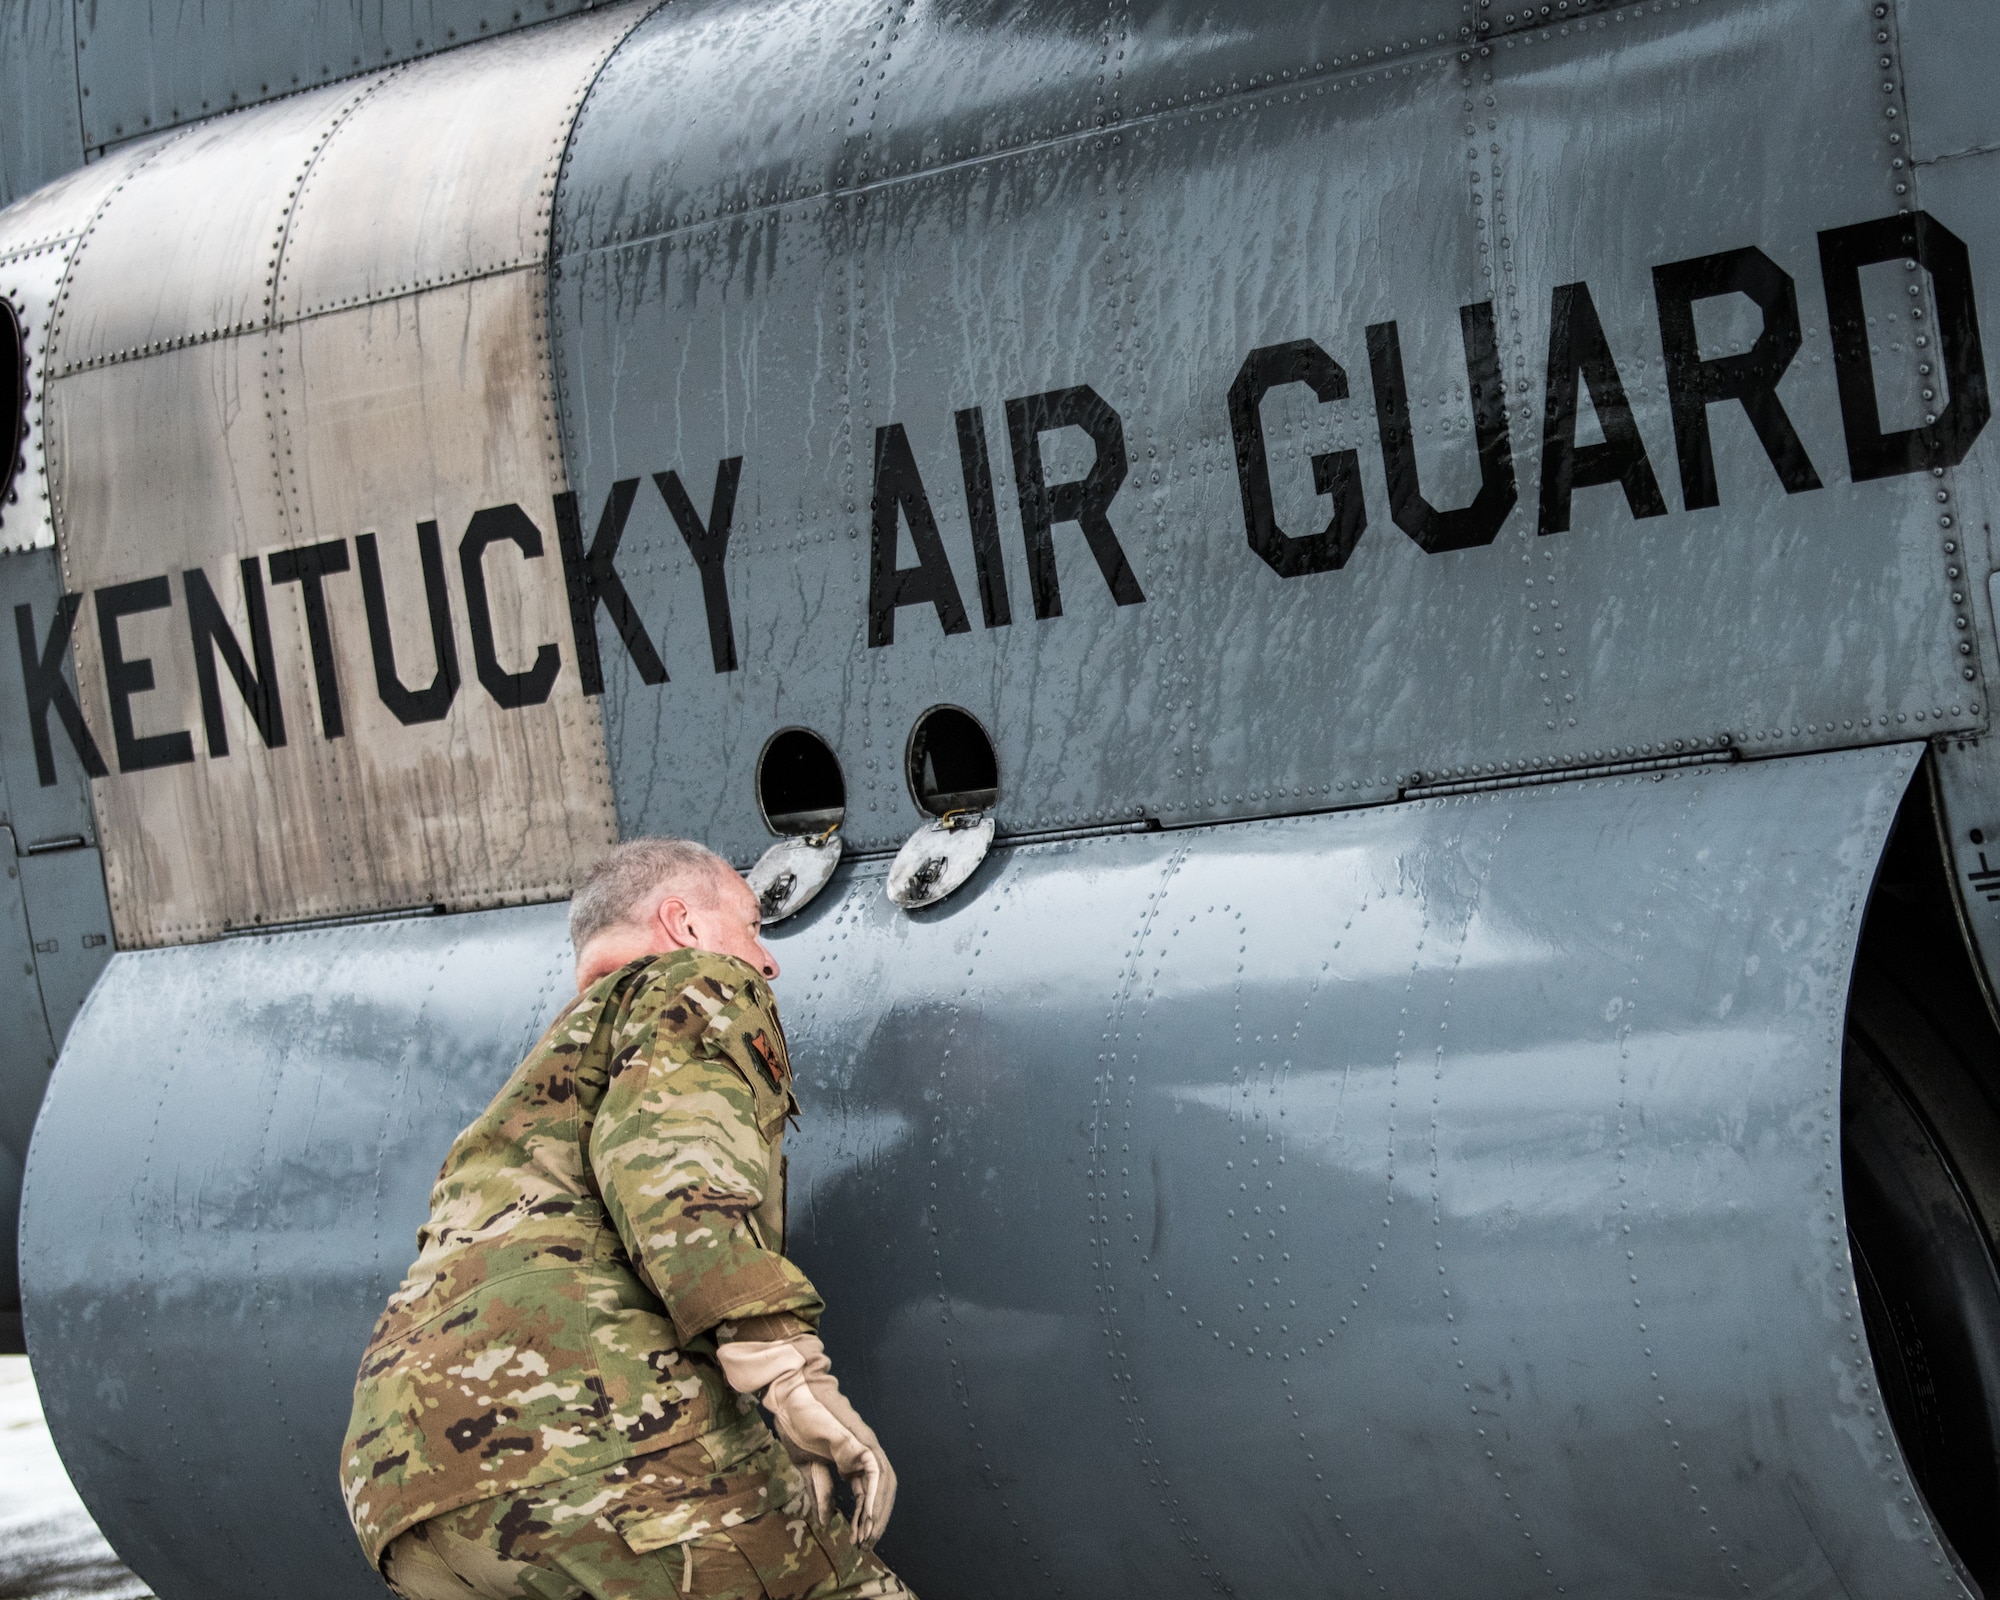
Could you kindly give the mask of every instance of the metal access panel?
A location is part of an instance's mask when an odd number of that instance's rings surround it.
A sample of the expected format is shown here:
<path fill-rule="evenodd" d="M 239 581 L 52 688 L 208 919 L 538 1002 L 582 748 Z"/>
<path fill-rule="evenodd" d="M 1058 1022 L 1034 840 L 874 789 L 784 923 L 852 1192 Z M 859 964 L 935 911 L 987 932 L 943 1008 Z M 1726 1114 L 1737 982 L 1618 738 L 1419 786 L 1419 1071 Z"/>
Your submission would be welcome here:
<path fill-rule="evenodd" d="M 692 832 L 747 858 L 763 843 L 752 774 L 767 739 L 794 724 L 824 735 L 846 770 L 850 845 L 889 848 L 921 820 L 903 781 L 904 743 L 926 707 L 963 706 L 996 740 L 1003 833 L 1152 818 L 1180 822 L 1375 801 L 1428 782 L 1741 747 L 1755 754 L 1913 737 L 1985 724 L 1983 593 L 1964 582 L 1966 529 L 1983 525 L 1989 401 L 1978 327 L 1994 325 L 1987 200 L 1913 171 L 1903 130 L 1920 116 L 1887 9 L 1853 0 L 1704 0 L 1532 10 L 1356 7 L 772 6 L 701 0 L 657 11 L 611 59 L 580 116 L 555 212 L 554 335 L 570 475 L 593 527 L 623 529 L 597 624 L 614 783 L 627 830 Z"/>
<path fill-rule="evenodd" d="M 60 847 L 35 849 L 19 859 L 23 895 L 34 943 L 38 981 L 50 1035 L 60 1043 L 112 954 L 111 925 L 100 851 L 64 841 Z"/>
<path fill-rule="evenodd" d="M 1837 1162 L 1843 1014 L 1861 907 L 1918 750 L 1913 746 L 1459 796 L 1325 816 L 1000 849 L 954 899 L 912 916 L 885 901 L 879 863 L 856 867 L 779 935 L 780 993 L 805 1108 L 789 1191 L 794 1249 L 830 1301 L 825 1330 L 837 1367 L 896 1462 L 904 1487 L 885 1552 L 923 1594 L 1294 1594 L 1324 1589 L 1484 1600 L 1497 1593 L 1965 1594 L 1909 1486 L 1860 1332 Z M 368 1326 L 411 1255 L 439 1155 L 525 1051 L 570 988 L 560 911 L 552 907 L 282 935 L 118 956 L 75 1028 L 35 1138 L 23 1235 L 30 1341 L 59 1447 L 94 1516 L 163 1600 L 279 1589 L 311 1598 L 374 1593 L 341 1514 L 332 1462 Z"/>
<path fill-rule="evenodd" d="M 74 193 L 42 380 L 51 507 L 71 609 L 61 621 L 78 675 L 82 730 L 70 743 L 89 764 L 119 942 L 145 946 L 324 916 L 558 899 L 614 835 L 598 711 L 577 680 L 557 514 L 564 483 L 551 406 L 545 335 L 546 241 L 555 170 L 583 90 L 640 11 L 628 4 L 213 120 L 105 156 L 110 182 Z M 46 228 L 34 199 L 0 216 L 0 253 L 10 219 Z"/>

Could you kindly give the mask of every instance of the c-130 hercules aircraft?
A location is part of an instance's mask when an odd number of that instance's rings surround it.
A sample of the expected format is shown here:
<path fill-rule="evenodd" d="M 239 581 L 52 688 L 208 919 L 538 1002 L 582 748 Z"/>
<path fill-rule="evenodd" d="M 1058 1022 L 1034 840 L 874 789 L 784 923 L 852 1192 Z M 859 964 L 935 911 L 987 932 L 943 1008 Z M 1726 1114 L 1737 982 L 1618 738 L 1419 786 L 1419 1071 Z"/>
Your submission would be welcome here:
<path fill-rule="evenodd" d="M 618 836 L 692 834 L 749 866 L 778 838 L 833 879 L 769 883 L 806 1119 L 789 1191 L 795 1249 L 832 1304 L 826 1335 L 905 1480 L 888 1555 L 927 1596 L 1958 1596 L 2000 1593 L 2000 759 L 1992 736 L 1996 468 L 1983 331 L 2000 323 L 2000 12 L 1971 0 L 1238 0 L 674 0 L 671 4 L 90 5 L 22 0 L 6 14 L 0 335 L 21 373 L 0 577 L 9 1151 L 26 1150 L 18 1244 L 26 1340 L 64 1461 L 110 1539 L 163 1598 L 378 1593 L 344 1523 L 335 1458 L 359 1348 L 409 1255 L 438 1158 L 567 996 L 567 889 Z"/>

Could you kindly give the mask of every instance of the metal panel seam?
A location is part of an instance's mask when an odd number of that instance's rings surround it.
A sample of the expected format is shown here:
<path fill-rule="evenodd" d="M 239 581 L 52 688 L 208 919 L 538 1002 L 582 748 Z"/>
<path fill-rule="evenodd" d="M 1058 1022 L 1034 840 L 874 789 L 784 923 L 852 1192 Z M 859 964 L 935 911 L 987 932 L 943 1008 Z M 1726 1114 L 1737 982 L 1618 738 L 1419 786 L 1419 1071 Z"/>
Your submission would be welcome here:
<path fill-rule="evenodd" d="M 551 493 L 557 497 L 571 490 L 564 390 L 554 351 L 555 298 L 561 271 L 555 255 L 556 198 L 572 149 L 575 131 L 583 116 L 591 94 L 616 51 L 666 0 L 636 13 L 627 29 L 602 46 L 567 104 L 559 125 L 538 197 L 535 235 L 545 243 L 541 291 L 537 298 L 541 315 L 534 327 L 536 343 L 536 382 L 541 400 L 544 452 Z M 597 724 L 599 737 L 587 749 L 596 784 L 609 803 L 611 839 L 616 840 L 620 832 L 616 791 L 610 766 L 609 738 L 604 723 L 601 701 L 586 698 L 585 707 Z M 569 891 L 566 885 L 547 897 L 564 898 Z"/>
<path fill-rule="evenodd" d="M 589 112 L 591 100 L 612 58 L 643 24 L 670 1 L 658 0 L 638 16 L 624 34 L 609 44 L 597 58 L 560 131 L 558 145 L 537 213 L 545 244 L 542 344 L 546 394 L 552 414 L 557 483 L 570 488 L 567 470 L 571 440 L 567 390 L 552 354 L 557 288 L 562 276 L 556 236 L 560 215 L 557 199 L 565 185 L 578 129 Z"/>
<path fill-rule="evenodd" d="M 1981 693 L 1984 664 L 1979 641 L 1988 629 L 1973 625 L 1968 612 L 1983 616 L 1987 601 L 1984 584 L 1959 576 L 1969 565 L 1960 547 L 1962 530 L 1955 529 L 1955 510 L 1961 502 L 1958 462 L 1948 467 L 1933 466 L 1942 556 L 1963 662 L 1961 673 L 1971 695 Z M 1881 46 L 1889 103 L 1883 108 L 1889 160 L 1885 175 L 1901 216 L 1922 208 L 1912 147 L 1906 163 L 1904 130 L 1910 125 L 1907 72 L 1902 57 L 1899 8 L 1879 3 L 1872 8 L 1877 20 L 1877 41 Z M 1920 305 L 1927 308 L 1936 326 L 1937 308 L 1936 285 L 1927 271 L 1912 291 L 1921 290 Z M 1980 727 L 1991 726 L 1990 702 Z M 1928 265 L 1920 259 L 1904 266 Z"/>
<path fill-rule="evenodd" d="M 77 232 L 75 245 L 68 254 L 54 294 L 44 347 L 51 370 L 58 366 L 69 288 L 78 261 L 88 248 L 91 236 L 117 196 L 164 152 L 193 131 L 187 127 L 165 139 L 99 200 L 85 226 Z M 47 428 L 47 402 L 53 386 L 52 372 L 46 372 L 38 391 L 43 413 L 43 452 L 48 481 L 50 523 L 61 570 L 63 591 L 68 592 L 74 577 L 65 525 L 62 464 L 59 457 L 60 443 Z M 93 786 L 92 811 L 102 838 L 103 819 L 97 812 Z M 113 904 L 114 926 L 118 908 Z"/>
<path fill-rule="evenodd" d="M 91 150 L 85 139 L 86 125 L 83 102 L 84 92 L 81 57 L 82 23 L 81 10 L 85 0 L 71 0 L 70 58 L 75 99 L 79 144 L 83 149 L 86 164 L 91 158 Z"/>
<path fill-rule="evenodd" d="M 81 236 L 82 229 L 64 229 L 51 234 L 35 237 L 0 251 L 0 267 L 41 253 L 50 248 L 73 241 Z"/>
<path fill-rule="evenodd" d="M 299 545 L 312 535 L 314 519 L 301 497 L 292 445 L 296 430 L 287 396 L 287 329 L 276 323 L 285 245 L 309 179 L 323 152 L 363 104 L 404 69 L 396 68 L 379 74 L 348 96 L 313 143 L 290 185 L 264 265 L 265 287 L 260 368 L 272 484 L 277 510 L 275 524 L 290 545 Z M 302 764 L 306 780 L 319 791 L 331 835 L 340 841 L 333 862 L 337 891 L 348 904 L 363 903 L 355 866 L 362 842 L 354 836 L 352 811 L 340 801 L 338 774 L 324 761 L 310 760 Z M 313 671 L 308 638 L 293 636 L 300 678 Z"/>
<path fill-rule="evenodd" d="M 110 367 L 219 340 L 285 331 L 349 310 L 386 305 L 444 288 L 456 287 L 541 268 L 541 259 L 523 258 L 459 273 L 440 276 L 366 295 L 320 305 L 264 323 L 223 326 L 69 364 L 50 375 L 53 379 Z M 1 265 L 11 258 L 0 258 Z"/>
<path fill-rule="evenodd" d="M 281 299 L 280 282 L 286 266 L 285 254 L 294 218 L 321 157 L 359 109 L 375 93 L 407 70 L 400 65 L 376 76 L 342 105 L 331 122 L 312 147 L 302 168 L 288 193 L 287 202 L 280 218 L 269 264 L 266 328 L 273 333 L 283 331 L 285 324 L 277 309 Z M 184 336 L 181 345 L 195 341 Z"/>

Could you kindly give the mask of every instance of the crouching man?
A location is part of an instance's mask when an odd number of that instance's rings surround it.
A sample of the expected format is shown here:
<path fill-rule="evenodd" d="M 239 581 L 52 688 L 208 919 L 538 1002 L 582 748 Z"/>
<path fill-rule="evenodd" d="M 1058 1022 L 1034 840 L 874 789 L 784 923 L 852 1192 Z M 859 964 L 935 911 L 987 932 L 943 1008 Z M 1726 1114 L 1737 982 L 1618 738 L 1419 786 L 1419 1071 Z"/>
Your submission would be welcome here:
<path fill-rule="evenodd" d="M 361 1364 L 342 1462 L 342 1492 L 365 1553 L 405 1600 L 908 1599 L 908 1591 L 871 1551 L 889 1516 L 897 1482 L 876 1438 L 840 1392 L 815 1331 L 823 1301 L 784 1253 L 784 1124 L 797 1111 L 755 894 L 718 856 L 685 840 L 637 839 L 615 849 L 574 894 L 570 922 L 579 992 L 445 1159 L 411 1271 L 389 1300 Z M 834 1507 L 836 1473 L 853 1493 L 852 1523 Z"/>

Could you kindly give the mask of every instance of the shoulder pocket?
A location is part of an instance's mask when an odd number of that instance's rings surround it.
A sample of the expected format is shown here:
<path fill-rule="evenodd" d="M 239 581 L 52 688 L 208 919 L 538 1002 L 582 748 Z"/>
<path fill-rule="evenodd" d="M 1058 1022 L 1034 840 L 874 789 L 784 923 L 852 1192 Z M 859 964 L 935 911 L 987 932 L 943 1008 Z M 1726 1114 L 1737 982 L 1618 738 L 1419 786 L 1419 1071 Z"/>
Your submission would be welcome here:
<path fill-rule="evenodd" d="M 762 986 L 747 987 L 713 1015 L 704 1034 L 708 1047 L 728 1059 L 752 1089 L 760 1133 L 768 1140 L 797 1108 L 792 1093 L 792 1075 L 786 1040 L 769 1005 L 756 1003 L 769 993 L 758 994 Z"/>
<path fill-rule="evenodd" d="M 713 1043 L 748 1083 L 752 1091 L 760 1134 L 768 1141 L 797 1109 L 791 1090 L 791 1075 L 781 1036 L 762 1022 L 754 1010 L 745 1018 L 743 1027 L 734 1023 L 710 1035 Z"/>

